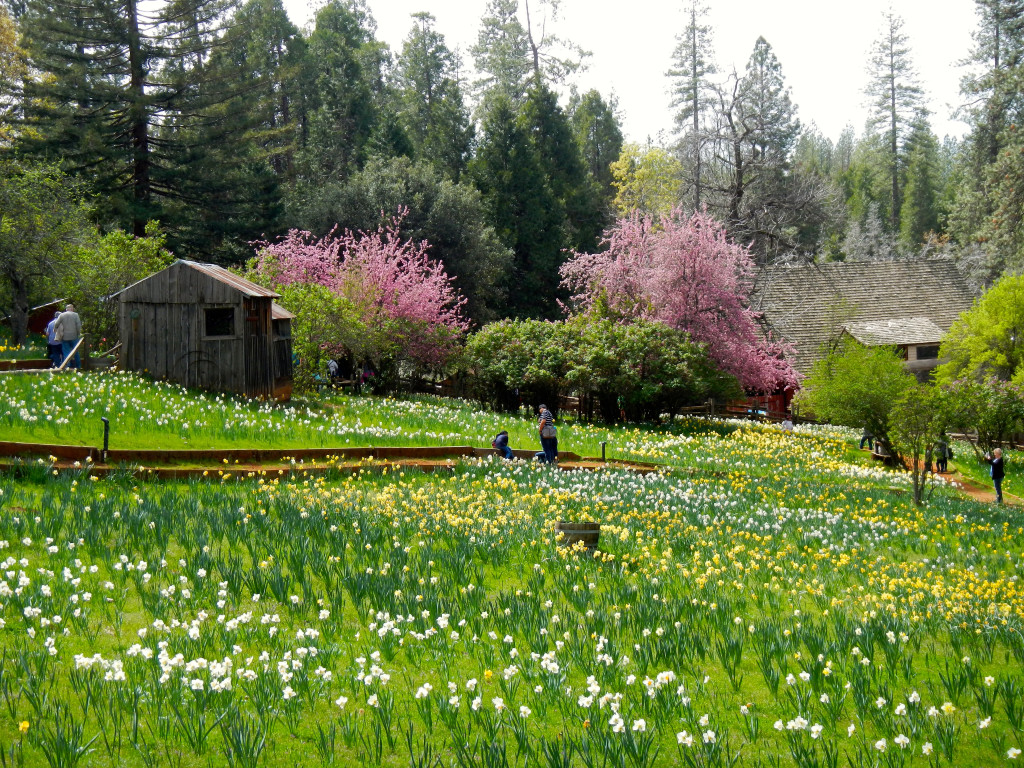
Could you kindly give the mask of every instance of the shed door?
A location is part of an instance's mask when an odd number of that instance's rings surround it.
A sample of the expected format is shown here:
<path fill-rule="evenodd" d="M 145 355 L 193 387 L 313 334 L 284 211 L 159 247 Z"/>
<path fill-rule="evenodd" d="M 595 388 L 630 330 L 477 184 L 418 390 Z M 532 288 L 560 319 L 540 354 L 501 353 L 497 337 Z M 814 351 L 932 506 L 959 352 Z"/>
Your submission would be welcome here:
<path fill-rule="evenodd" d="M 270 321 L 270 301 L 262 302 L 246 298 L 243 304 L 244 317 L 243 321 L 246 356 L 245 366 L 246 374 L 246 394 L 258 397 L 271 397 L 273 393 L 272 371 L 270 357 L 271 332 Z"/>

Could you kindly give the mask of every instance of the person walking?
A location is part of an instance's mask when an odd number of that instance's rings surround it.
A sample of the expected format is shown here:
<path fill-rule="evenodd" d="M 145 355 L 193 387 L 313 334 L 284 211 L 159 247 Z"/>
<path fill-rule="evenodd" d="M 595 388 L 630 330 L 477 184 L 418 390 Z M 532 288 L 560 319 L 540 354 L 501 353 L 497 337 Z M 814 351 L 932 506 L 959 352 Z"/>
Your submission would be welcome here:
<path fill-rule="evenodd" d="M 65 310 L 56 319 L 55 328 L 61 339 L 63 360 L 67 358 L 78 343 L 82 334 L 82 325 L 80 317 L 75 311 L 74 304 L 68 303 Z M 80 368 L 80 351 L 76 349 L 70 368 Z"/>
<path fill-rule="evenodd" d="M 56 335 L 56 323 L 62 312 L 58 310 L 54 314 L 53 318 L 46 327 L 48 354 L 54 368 L 59 367 L 63 361 L 63 349 L 61 340 Z"/>
<path fill-rule="evenodd" d="M 538 427 L 543 454 L 542 461 L 552 464 L 557 464 L 557 431 L 554 422 L 553 414 L 548 409 L 546 405 L 542 404 L 539 407 L 539 414 Z"/>
<path fill-rule="evenodd" d="M 941 432 L 935 447 L 936 461 L 936 468 L 938 473 L 943 474 L 948 472 L 948 460 L 951 456 L 947 437 L 945 432 Z"/>
<path fill-rule="evenodd" d="M 986 453 L 984 457 L 990 466 L 990 474 L 993 481 L 997 504 L 1003 504 L 1001 485 L 1004 477 L 1004 464 L 1001 448 L 995 448 L 991 454 Z"/>

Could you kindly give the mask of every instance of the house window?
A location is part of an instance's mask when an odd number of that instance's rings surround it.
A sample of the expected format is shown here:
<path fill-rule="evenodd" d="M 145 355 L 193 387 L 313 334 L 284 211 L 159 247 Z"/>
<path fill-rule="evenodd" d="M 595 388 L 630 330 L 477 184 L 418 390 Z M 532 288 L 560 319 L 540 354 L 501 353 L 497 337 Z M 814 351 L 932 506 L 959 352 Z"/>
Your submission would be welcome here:
<path fill-rule="evenodd" d="M 920 345 L 916 347 L 917 360 L 936 359 L 939 357 L 939 345 Z"/>
<path fill-rule="evenodd" d="M 235 311 L 233 307 L 205 308 L 205 337 L 231 337 L 235 335 Z"/>

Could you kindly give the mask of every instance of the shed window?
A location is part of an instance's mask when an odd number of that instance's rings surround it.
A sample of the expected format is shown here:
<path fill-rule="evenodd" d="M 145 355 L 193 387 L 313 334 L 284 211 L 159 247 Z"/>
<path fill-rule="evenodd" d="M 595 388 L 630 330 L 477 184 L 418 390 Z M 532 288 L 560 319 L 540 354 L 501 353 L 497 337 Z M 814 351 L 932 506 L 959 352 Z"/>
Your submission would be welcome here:
<path fill-rule="evenodd" d="M 916 351 L 918 360 L 935 359 L 939 358 L 939 345 L 918 345 Z"/>
<path fill-rule="evenodd" d="M 205 337 L 230 337 L 235 335 L 235 311 L 233 307 L 205 308 Z"/>

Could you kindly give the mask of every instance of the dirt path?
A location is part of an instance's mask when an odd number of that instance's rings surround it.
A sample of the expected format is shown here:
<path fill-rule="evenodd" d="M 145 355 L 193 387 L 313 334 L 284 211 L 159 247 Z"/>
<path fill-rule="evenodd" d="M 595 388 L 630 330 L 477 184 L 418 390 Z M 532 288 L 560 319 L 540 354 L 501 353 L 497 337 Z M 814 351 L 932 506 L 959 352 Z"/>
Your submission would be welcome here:
<path fill-rule="evenodd" d="M 995 498 L 994 487 L 990 484 L 980 484 L 975 480 L 965 476 L 957 470 L 954 462 L 952 472 L 941 473 L 942 478 L 950 482 L 955 483 L 962 492 L 974 500 L 984 503 L 995 504 Z M 1003 496 L 1005 506 L 1022 506 L 1022 500 L 1016 496 L 1007 493 L 1004 487 Z"/>
<path fill-rule="evenodd" d="M 965 477 L 958 471 L 954 471 L 947 477 L 960 486 L 962 491 L 976 501 L 987 503 L 995 503 L 995 494 L 992 485 L 982 485 L 970 478 Z M 1003 494 L 1004 503 L 1008 506 L 1020 506 L 1022 501 L 1018 497 L 1007 493 L 1004 487 Z"/>

